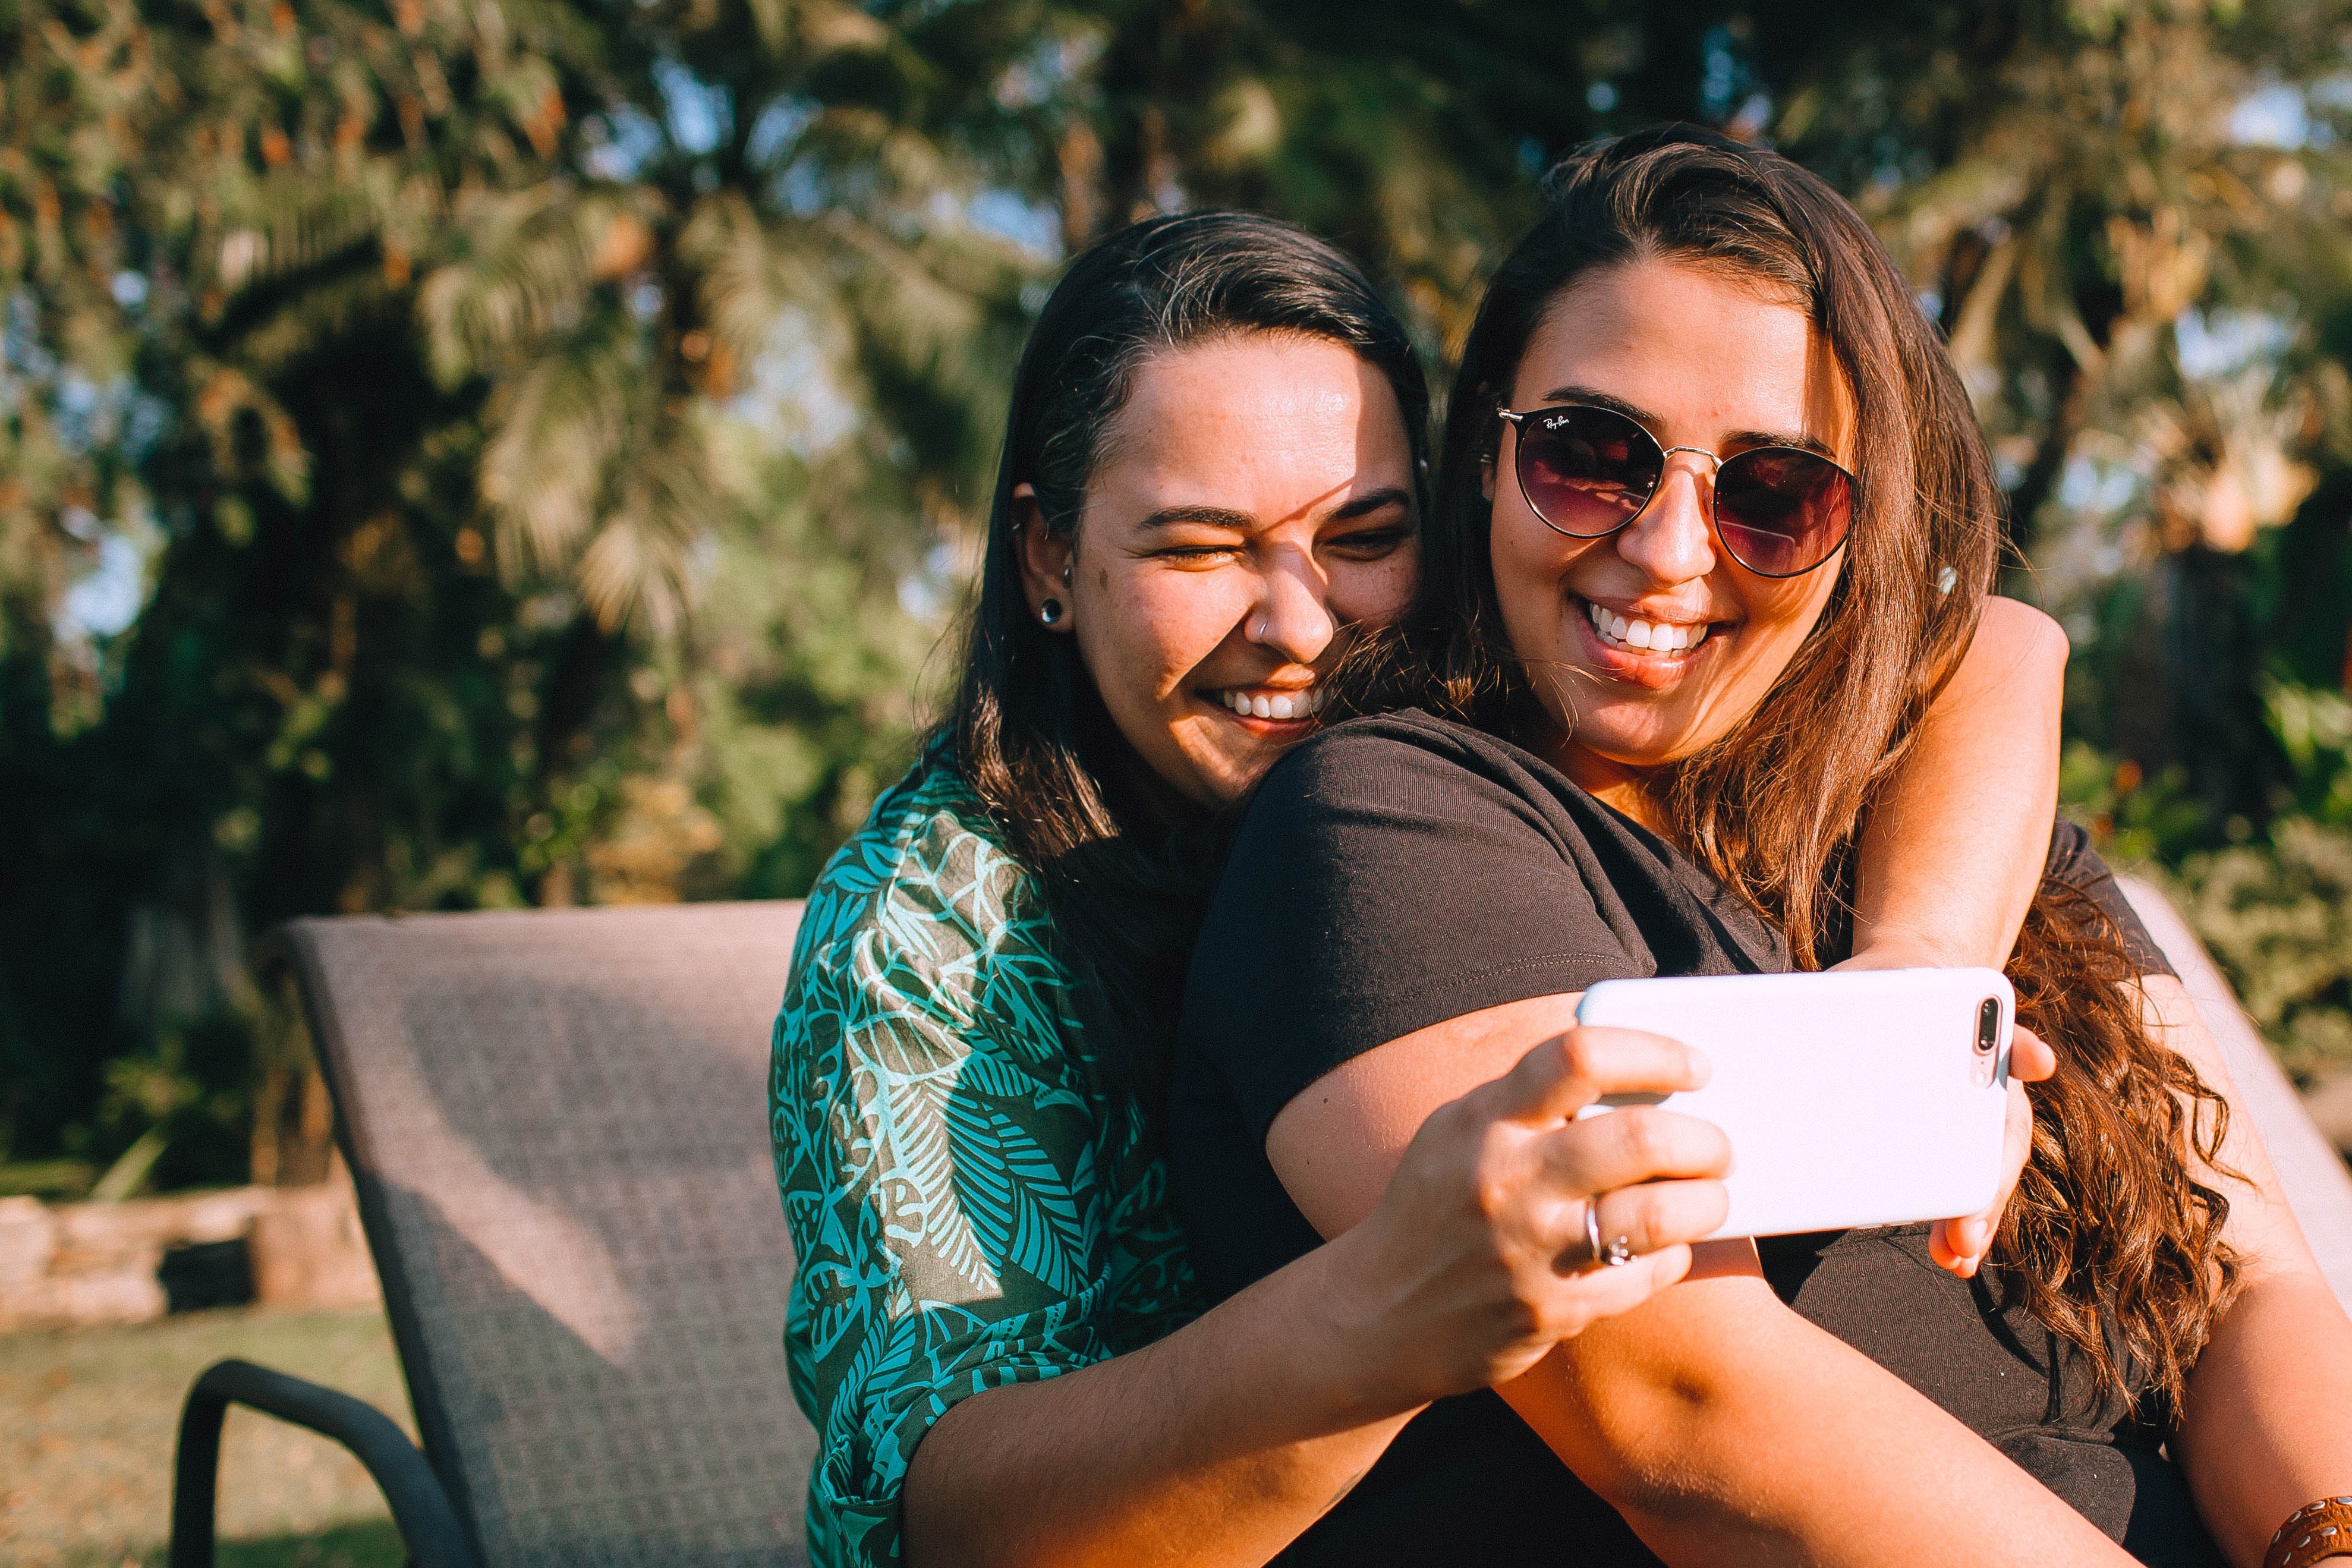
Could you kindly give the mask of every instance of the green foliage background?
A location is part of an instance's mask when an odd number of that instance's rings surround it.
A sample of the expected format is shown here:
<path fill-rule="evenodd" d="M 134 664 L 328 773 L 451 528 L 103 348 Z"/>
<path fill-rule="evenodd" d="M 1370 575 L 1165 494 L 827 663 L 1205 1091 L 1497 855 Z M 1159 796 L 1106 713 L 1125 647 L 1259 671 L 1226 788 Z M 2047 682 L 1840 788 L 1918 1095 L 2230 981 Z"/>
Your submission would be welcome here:
<path fill-rule="evenodd" d="M 249 966 L 254 934 L 296 913 L 796 893 L 905 758 L 968 574 L 1013 356 L 1061 256 L 1132 216 L 1187 205 L 1244 205 L 1300 220 L 1365 257 L 1441 363 L 1553 156 L 1587 136 L 1684 117 L 1772 142 L 1832 178 L 1880 225 L 1967 372 L 2011 488 L 2016 592 L 2060 613 L 2076 640 L 2066 796 L 2118 855 L 2164 866 L 2289 1063 L 2307 1078 L 2352 1063 L 2352 710 L 2345 706 L 2352 463 L 2351 3 L 2347 0 L 1994 0 L 1735 5 L 1612 0 L 0 0 L 0 792 L 17 825 L 0 889 L 0 1162 L 19 1187 L 238 1179 L 269 1142 L 299 1057 Z"/>

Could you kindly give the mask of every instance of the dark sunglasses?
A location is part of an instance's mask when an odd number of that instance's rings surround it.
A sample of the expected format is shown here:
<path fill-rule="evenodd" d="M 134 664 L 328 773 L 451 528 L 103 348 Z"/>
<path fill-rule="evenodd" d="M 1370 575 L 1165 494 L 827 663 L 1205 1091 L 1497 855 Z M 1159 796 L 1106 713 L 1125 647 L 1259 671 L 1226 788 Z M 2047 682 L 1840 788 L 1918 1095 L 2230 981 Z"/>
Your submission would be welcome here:
<path fill-rule="evenodd" d="M 1664 447 L 1639 422 L 1609 408 L 1566 404 L 1527 411 L 1497 410 L 1517 431 L 1515 469 L 1522 494 L 1539 520 L 1563 536 L 1599 539 L 1624 528 L 1643 510 L 1661 483 L 1665 459 L 1672 451 L 1693 451 L 1715 465 L 1713 516 L 1716 531 L 1731 558 L 1756 575 L 1788 579 L 1814 570 L 1835 553 L 1846 538 L 1852 516 L 1853 477 L 1830 459 L 1799 447 L 1769 446 L 1744 450 L 1727 459 L 1696 447 Z"/>

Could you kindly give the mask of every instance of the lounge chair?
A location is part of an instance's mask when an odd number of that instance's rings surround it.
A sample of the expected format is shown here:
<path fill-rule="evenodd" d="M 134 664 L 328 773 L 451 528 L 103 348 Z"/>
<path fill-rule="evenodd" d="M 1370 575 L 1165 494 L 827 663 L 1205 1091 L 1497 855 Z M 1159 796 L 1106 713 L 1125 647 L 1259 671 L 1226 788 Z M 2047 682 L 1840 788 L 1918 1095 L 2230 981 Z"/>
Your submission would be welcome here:
<path fill-rule="evenodd" d="M 322 1433 L 355 1451 L 375 1476 L 418 1568 L 608 1563 L 710 1568 L 801 1563 L 803 1491 L 817 1440 L 789 1391 L 781 1333 L 793 1262 L 769 1155 L 767 1047 L 801 906 L 777 903 L 298 921 L 270 944 L 297 977 L 409 1388 L 423 1453 L 383 1415 L 341 1394 L 240 1362 L 213 1367 L 195 1383 L 181 1423 L 171 1562 L 178 1568 L 211 1563 L 219 1433 L 226 1404 L 242 1404 Z"/>
<path fill-rule="evenodd" d="M 780 903 L 296 921 L 274 943 L 299 980 L 424 1441 L 422 1454 L 388 1418 L 347 1396 L 243 1363 L 223 1363 L 199 1378 L 182 1422 L 172 1552 L 174 1568 L 211 1564 L 220 1423 L 233 1402 L 313 1428 L 353 1449 L 375 1474 L 418 1568 L 602 1563 L 731 1568 L 802 1563 L 802 1506 L 816 1439 L 789 1394 L 780 1335 L 793 1261 L 772 1173 L 765 1117 L 767 1043 L 800 906 Z M 2352 1303 L 2352 1184 L 2185 926 L 2150 887 L 2126 885 L 2213 1026 L 2339 1298 Z"/>

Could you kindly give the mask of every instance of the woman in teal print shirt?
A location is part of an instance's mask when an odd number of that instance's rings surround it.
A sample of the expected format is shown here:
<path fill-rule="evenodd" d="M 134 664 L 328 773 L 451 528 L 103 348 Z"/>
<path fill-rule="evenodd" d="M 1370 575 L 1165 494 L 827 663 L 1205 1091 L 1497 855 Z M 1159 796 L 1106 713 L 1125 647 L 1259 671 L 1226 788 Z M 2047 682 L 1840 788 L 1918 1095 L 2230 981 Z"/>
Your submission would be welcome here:
<path fill-rule="evenodd" d="M 1725 1148 L 1713 1128 L 1671 1115 L 1641 1150 L 1598 1122 L 1559 1124 L 1560 1108 L 1601 1092 L 1685 1088 L 1698 1070 L 1672 1041 L 1541 1047 L 1418 1140 L 1373 1218 L 1202 1317 L 1168 1206 L 1153 1121 L 1192 933 L 1213 871 L 1219 819 L 1282 750 L 1328 720 L 1326 680 L 1358 627 L 1396 614 L 1415 584 L 1428 398 L 1407 335 L 1350 262 L 1300 231 L 1259 217 L 1204 213 L 1138 225 L 1079 257 L 1045 307 L 1019 369 L 962 682 L 952 713 L 824 871 L 808 901 L 774 1041 L 772 1115 L 779 1179 L 799 1263 L 786 1328 L 794 1393 L 823 1440 L 807 1501 L 809 1551 L 820 1565 L 986 1562 L 1263 1563 L 1345 1492 L 1421 1404 L 1513 1376 L 1559 1340 L 1675 1281 L 1719 1215 Z M 2000 963 L 2031 900 L 2052 817 L 2061 637 L 2034 611 L 1995 601 L 1863 849 L 1860 963 Z M 1642 1226 L 1663 1245 L 1627 1268 L 1560 1271 L 1590 1194 L 1610 1190 L 1612 1230 Z M 1938 1257 L 1965 1273 L 1983 1256 L 1997 1212 L 1947 1226 Z"/>

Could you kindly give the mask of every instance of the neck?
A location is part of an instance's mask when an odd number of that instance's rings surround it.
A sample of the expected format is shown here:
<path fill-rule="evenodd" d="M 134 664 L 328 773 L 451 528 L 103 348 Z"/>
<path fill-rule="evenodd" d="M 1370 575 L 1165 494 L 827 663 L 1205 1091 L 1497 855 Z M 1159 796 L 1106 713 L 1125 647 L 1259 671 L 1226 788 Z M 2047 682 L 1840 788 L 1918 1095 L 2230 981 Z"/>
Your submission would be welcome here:
<path fill-rule="evenodd" d="M 1118 734 L 1105 714 L 1106 742 L 1097 748 L 1102 781 L 1111 794 L 1114 810 L 1139 817 L 1157 829 L 1185 835 L 1199 833 L 1210 824 L 1214 814 L 1192 800 L 1164 779 Z M 1130 819 L 1129 827 L 1144 825 Z"/>
<path fill-rule="evenodd" d="M 1196 832 L 1213 815 L 1192 801 L 1152 769 L 1125 738 L 1088 680 L 1079 693 L 1075 717 L 1081 761 L 1096 776 L 1114 813 L 1123 818 L 1125 827 L 1149 826 L 1181 833 Z"/>

